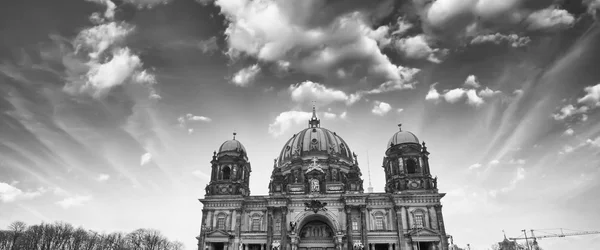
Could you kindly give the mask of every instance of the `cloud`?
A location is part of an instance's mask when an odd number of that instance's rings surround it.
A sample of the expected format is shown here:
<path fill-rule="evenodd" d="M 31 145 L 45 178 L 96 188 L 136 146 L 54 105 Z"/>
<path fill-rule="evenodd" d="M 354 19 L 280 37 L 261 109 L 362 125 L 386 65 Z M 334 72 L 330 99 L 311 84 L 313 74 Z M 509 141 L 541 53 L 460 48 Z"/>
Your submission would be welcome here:
<path fill-rule="evenodd" d="M 496 95 L 498 95 L 502 93 L 501 91 L 495 91 L 491 89 L 488 87 L 484 88 L 486 89 L 481 90 L 478 92 L 479 96 L 486 98 L 490 98 Z"/>
<path fill-rule="evenodd" d="M 500 44 L 507 44 L 515 48 L 523 47 L 530 43 L 531 39 L 525 36 L 520 36 L 516 34 L 512 34 L 506 35 L 499 33 L 489 34 L 479 35 L 473 38 L 469 43 L 473 45 L 489 43 Z"/>
<path fill-rule="evenodd" d="M 213 119 L 203 116 L 199 116 L 188 113 L 185 117 L 187 120 L 188 121 L 196 121 L 207 122 L 211 122 L 212 120 Z"/>
<path fill-rule="evenodd" d="M 472 170 L 477 169 L 483 166 L 481 165 L 483 164 L 477 163 L 474 164 L 468 167 L 469 170 Z"/>
<path fill-rule="evenodd" d="M 478 88 L 482 87 L 481 86 L 477 80 L 477 77 L 474 75 L 469 75 L 465 81 L 463 85 L 463 86 L 477 89 Z"/>
<path fill-rule="evenodd" d="M 440 39 L 446 39 L 458 41 L 469 41 L 478 36 L 510 29 L 517 29 L 521 28 L 534 30 L 550 31 L 562 28 L 571 21 L 572 15 L 565 11 L 552 6 L 552 1 L 540 2 L 532 4 L 526 0 L 497 1 L 477 0 L 440 0 L 436 1 L 416 0 L 415 5 L 417 11 L 422 20 L 423 28 L 430 35 Z"/>
<path fill-rule="evenodd" d="M 399 39 L 394 42 L 394 48 L 404 54 L 407 58 L 416 59 L 426 59 L 434 63 L 439 63 L 442 61 L 439 57 L 443 52 L 436 48 L 436 49 L 431 48 L 427 40 L 426 35 L 422 34 L 411 37 Z"/>
<path fill-rule="evenodd" d="M 190 134 L 192 134 L 194 130 L 195 129 L 191 128 L 192 123 L 199 123 L 197 122 L 207 123 L 212 122 L 212 119 L 208 117 L 195 115 L 190 113 L 188 113 L 188 114 L 180 116 L 177 120 L 179 127 L 186 130 Z"/>
<path fill-rule="evenodd" d="M 147 152 L 141 156 L 140 159 L 140 165 L 142 166 L 146 165 L 150 163 L 152 159 L 152 154 L 151 154 Z"/>
<path fill-rule="evenodd" d="M 297 125 L 303 123 L 307 123 L 312 116 L 312 112 L 294 111 L 286 111 L 279 114 L 275 119 L 276 120 L 269 125 L 268 129 L 268 133 L 276 137 L 281 135 L 288 131 L 293 125 Z M 317 116 L 327 119 L 333 119 L 337 118 L 337 115 L 329 112 L 322 112 L 324 113 L 319 112 Z"/>
<path fill-rule="evenodd" d="M 552 117 L 556 120 L 563 120 L 569 117 L 579 114 L 584 114 L 590 109 L 586 106 L 582 106 L 578 108 L 577 108 L 571 104 L 568 104 L 560 109 L 557 113 L 553 114 Z"/>
<path fill-rule="evenodd" d="M 307 74 L 329 77 L 345 77 L 347 73 L 374 78 L 374 81 L 393 82 L 397 85 L 403 84 L 404 80 L 399 66 L 392 63 L 388 57 L 382 53 L 379 45 L 388 41 L 389 26 L 372 27 L 374 22 L 390 15 L 393 10 L 394 1 L 362 1 L 349 4 L 338 2 L 316 1 L 257 1 L 241 0 L 237 1 L 219 0 L 214 3 L 221 8 L 221 13 L 227 18 L 228 26 L 225 32 L 229 48 L 229 56 L 248 55 L 267 62 L 275 62 L 282 61 L 289 62 L 291 68 L 298 69 Z M 338 72 L 345 72 L 341 76 Z"/>
<path fill-rule="evenodd" d="M 129 83 L 144 86 L 148 92 L 148 97 L 155 100 L 160 98 L 153 86 L 157 83 L 155 77 L 143 68 L 143 64 L 140 58 L 132 52 L 128 47 L 124 46 L 125 40 L 134 30 L 134 26 L 121 22 L 113 22 L 115 6 L 110 0 L 89 0 L 106 6 L 106 11 L 103 18 L 97 13 L 91 17 L 98 25 L 82 30 L 72 42 L 76 50 L 66 53 L 62 61 L 66 69 L 67 79 L 64 90 L 71 94 L 87 94 L 95 98 L 103 98 L 113 87 Z M 62 46 L 66 51 L 66 46 Z"/>
<path fill-rule="evenodd" d="M 438 83 L 433 83 L 432 85 L 431 83 L 430 89 L 427 94 L 425 98 L 425 100 L 431 101 L 435 101 L 437 103 L 441 96 L 440 94 L 435 87 Z"/>
<path fill-rule="evenodd" d="M 375 100 L 373 109 L 370 111 L 374 114 L 381 116 L 383 116 L 389 112 L 392 108 L 390 104 L 384 102 L 378 101 L 376 101 Z"/>
<path fill-rule="evenodd" d="M 99 174 L 96 178 L 97 181 L 100 182 L 104 182 L 110 179 L 110 175 L 106 174 Z"/>
<path fill-rule="evenodd" d="M 236 85 L 242 87 L 246 87 L 250 85 L 255 79 L 257 77 L 261 70 L 257 63 L 253 65 L 249 66 L 240 70 L 236 73 L 234 75 L 231 79 L 231 82 Z"/>
<path fill-rule="evenodd" d="M 42 188 L 34 191 L 24 191 L 8 183 L 0 182 L 0 201 L 6 203 L 13 202 L 17 200 L 26 199 L 31 199 L 39 196 L 46 192 L 46 190 Z"/>
<path fill-rule="evenodd" d="M 599 84 L 592 86 L 585 87 L 584 90 L 586 92 L 585 96 L 577 100 L 578 102 L 579 103 L 587 105 L 592 108 L 599 107 L 600 105 L 600 82 Z"/>
<path fill-rule="evenodd" d="M 527 18 L 528 26 L 527 28 L 531 30 L 549 30 L 564 29 L 572 26 L 576 18 L 566 10 L 557 9 L 553 6 L 548 8 L 536 11 L 530 14 Z"/>
<path fill-rule="evenodd" d="M 574 130 L 571 128 L 569 128 L 562 133 L 565 135 L 569 135 L 569 136 L 574 134 Z"/>
<path fill-rule="evenodd" d="M 320 105 L 327 105 L 333 102 L 344 102 L 348 104 L 352 104 L 356 100 L 342 91 L 329 88 L 321 84 L 309 81 L 306 81 L 301 83 L 289 86 L 289 91 L 291 95 L 292 100 L 296 102 L 302 103 L 310 101 L 318 101 Z"/>
<path fill-rule="evenodd" d="M 71 208 L 72 207 L 81 206 L 88 202 L 92 200 L 92 196 L 88 195 L 84 196 L 80 195 L 74 195 L 76 196 L 68 197 L 60 201 L 56 202 L 56 204 L 64 208 L 65 209 Z"/>
<path fill-rule="evenodd" d="M 444 90 L 443 94 L 440 94 L 435 87 L 437 83 L 431 84 L 430 89 L 425 98 L 426 100 L 431 101 L 437 103 L 442 99 L 449 103 L 456 103 L 466 99 L 466 103 L 472 106 L 478 107 L 486 102 L 483 98 L 490 98 L 498 94 L 501 94 L 501 92 L 492 90 L 487 87 L 478 93 L 476 89 L 481 87 L 480 83 L 479 83 L 474 75 L 469 75 L 465 81 L 464 86 L 469 88 L 457 88 L 449 90 Z"/>
<path fill-rule="evenodd" d="M 497 165 L 501 162 L 499 160 L 495 159 L 491 161 L 490 160 L 489 165 Z"/>

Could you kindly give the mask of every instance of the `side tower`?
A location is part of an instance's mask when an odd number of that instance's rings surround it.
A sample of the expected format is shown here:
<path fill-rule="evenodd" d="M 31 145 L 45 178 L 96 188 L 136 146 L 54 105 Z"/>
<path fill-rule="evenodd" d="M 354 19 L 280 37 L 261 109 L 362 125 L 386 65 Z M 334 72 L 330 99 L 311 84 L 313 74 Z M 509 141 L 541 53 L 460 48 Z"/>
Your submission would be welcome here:
<path fill-rule="evenodd" d="M 442 213 L 441 199 L 446 194 L 438 192 L 437 183 L 437 177 L 432 178 L 429 163 L 429 153 L 424 143 L 420 143 L 418 137 L 408 131 L 402 131 L 400 123 L 400 129 L 389 140 L 386 149 L 383 165 L 386 181 L 385 192 L 389 194 L 394 207 L 397 224 L 400 249 L 433 249 L 448 250 L 448 243 Z"/>
<path fill-rule="evenodd" d="M 385 192 L 389 193 L 408 192 L 412 193 L 419 192 L 437 192 L 437 178 L 432 178 L 430 171 L 428 159 L 429 153 L 424 141 L 421 145 L 418 139 L 412 132 L 402 130 L 399 124 L 400 130 L 394 134 L 388 143 L 383 162 L 383 166 L 385 173 L 386 181 Z"/>
<path fill-rule="evenodd" d="M 247 196 L 250 194 L 249 185 L 249 179 L 251 170 L 251 166 L 248 160 L 246 150 L 242 144 L 237 140 L 235 139 L 236 133 L 234 133 L 233 139 L 225 141 L 220 147 L 218 153 L 213 151 L 213 157 L 211 163 L 211 179 L 206 188 L 206 196 L 221 195 L 238 195 Z"/>
<path fill-rule="evenodd" d="M 239 141 L 235 139 L 236 133 L 234 133 L 233 139 L 225 141 L 213 154 L 211 164 L 211 178 L 209 183 L 205 189 L 205 198 L 199 200 L 203 203 L 201 231 L 198 237 L 198 250 L 204 250 L 209 249 L 213 250 L 230 249 L 234 246 L 239 245 L 241 217 L 244 199 L 250 195 L 249 184 L 249 180 L 251 169 L 245 148 Z"/>

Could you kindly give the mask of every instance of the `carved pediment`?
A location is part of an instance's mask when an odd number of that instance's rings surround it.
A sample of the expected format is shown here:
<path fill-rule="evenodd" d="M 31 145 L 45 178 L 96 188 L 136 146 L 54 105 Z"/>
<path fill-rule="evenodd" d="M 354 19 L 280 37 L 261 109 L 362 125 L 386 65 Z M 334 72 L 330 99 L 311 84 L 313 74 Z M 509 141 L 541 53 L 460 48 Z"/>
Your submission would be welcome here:
<path fill-rule="evenodd" d="M 440 236 L 440 233 L 437 232 L 430 229 L 424 228 L 420 228 L 422 229 L 416 229 L 409 231 L 407 235 L 414 236 Z"/>
<path fill-rule="evenodd" d="M 217 238 L 227 238 L 234 237 L 234 235 L 232 234 L 230 234 L 225 231 L 218 229 L 216 230 L 214 230 L 207 232 L 206 237 Z"/>

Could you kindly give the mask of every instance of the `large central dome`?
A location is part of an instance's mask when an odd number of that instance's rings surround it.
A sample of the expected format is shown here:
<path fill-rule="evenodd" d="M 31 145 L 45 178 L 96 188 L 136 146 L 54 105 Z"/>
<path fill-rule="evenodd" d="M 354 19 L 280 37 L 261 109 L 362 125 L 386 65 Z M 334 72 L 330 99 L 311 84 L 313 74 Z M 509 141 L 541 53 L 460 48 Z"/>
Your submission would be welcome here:
<path fill-rule="evenodd" d="M 330 158 L 332 156 L 336 156 L 340 161 L 344 161 L 351 165 L 354 161 L 352 152 L 349 148 L 345 141 L 338 135 L 336 133 L 324 128 L 320 127 L 320 120 L 316 118 L 316 113 L 313 107 L 313 116 L 309 121 L 309 127 L 292 136 L 285 144 L 280 153 L 276 163 L 279 168 L 292 162 L 293 159 L 301 158 L 302 159 L 309 159 L 316 158 L 321 160 Z"/>

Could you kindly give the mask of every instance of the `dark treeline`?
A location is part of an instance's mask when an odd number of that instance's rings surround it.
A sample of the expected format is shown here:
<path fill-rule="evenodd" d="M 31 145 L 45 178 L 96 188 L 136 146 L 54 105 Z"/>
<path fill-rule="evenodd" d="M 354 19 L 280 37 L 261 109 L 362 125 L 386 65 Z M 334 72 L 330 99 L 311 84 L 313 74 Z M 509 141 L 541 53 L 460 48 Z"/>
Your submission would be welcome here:
<path fill-rule="evenodd" d="M 118 232 L 112 233 L 100 233 L 81 228 L 76 228 L 67 223 L 57 222 L 50 224 L 43 223 L 38 225 L 33 225 L 27 226 L 25 223 L 17 221 L 10 224 L 6 230 L 0 230 L 0 250 L 184 250 L 182 242 L 172 242 L 156 230 L 150 229 L 138 229 L 127 234 Z"/>

